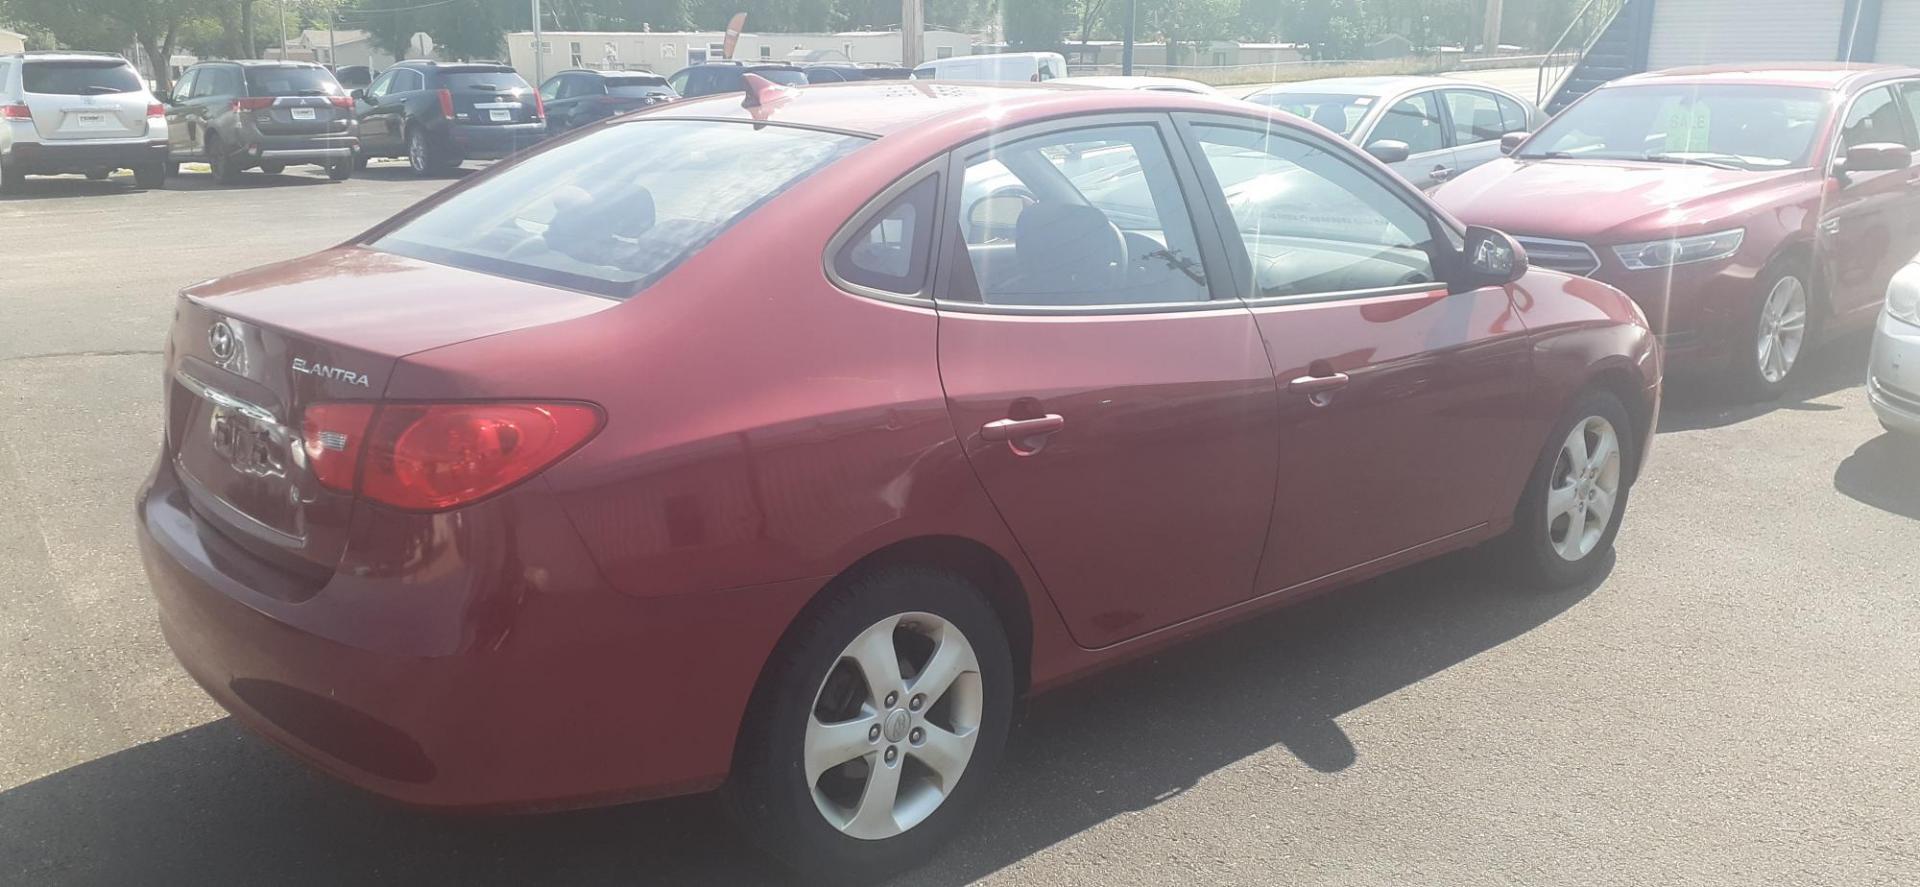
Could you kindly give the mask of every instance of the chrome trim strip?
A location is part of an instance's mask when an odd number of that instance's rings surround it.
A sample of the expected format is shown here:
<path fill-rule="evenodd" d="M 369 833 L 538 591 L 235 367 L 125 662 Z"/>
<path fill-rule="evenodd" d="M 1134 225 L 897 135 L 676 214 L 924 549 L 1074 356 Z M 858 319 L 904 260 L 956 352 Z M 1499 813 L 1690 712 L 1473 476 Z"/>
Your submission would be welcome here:
<path fill-rule="evenodd" d="M 1416 294 L 1448 289 L 1446 282 L 1435 281 L 1423 283 L 1407 284 L 1371 289 L 1261 297 L 1246 300 L 1246 304 L 1255 308 L 1381 297 Z"/>
<path fill-rule="evenodd" d="M 285 425 L 268 409 L 231 395 L 189 374 L 183 369 L 177 369 L 174 374 L 176 381 L 191 392 L 204 399 L 218 406 L 234 410 L 250 418 L 281 426 Z"/>
<path fill-rule="evenodd" d="M 284 157 L 314 157 L 345 158 L 352 157 L 353 149 L 347 146 L 339 148 L 264 150 L 258 155 L 263 158 Z"/>
<path fill-rule="evenodd" d="M 1226 310 L 1245 311 L 1245 303 L 1236 299 L 1165 303 L 1131 303 L 1078 306 L 1053 306 L 999 305 L 967 302 L 937 301 L 936 308 L 942 312 L 1013 316 L 1095 316 L 1137 314 L 1179 314 Z"/>

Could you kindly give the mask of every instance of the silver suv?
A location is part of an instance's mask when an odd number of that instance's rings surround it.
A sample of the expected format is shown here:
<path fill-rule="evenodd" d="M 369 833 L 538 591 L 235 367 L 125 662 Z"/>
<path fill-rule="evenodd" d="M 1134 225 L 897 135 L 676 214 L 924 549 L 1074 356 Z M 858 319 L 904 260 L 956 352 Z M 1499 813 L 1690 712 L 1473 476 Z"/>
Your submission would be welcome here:
<path fill-rule="evenodd" d="M 27 174 L 83 173 L 101 180 L 117 169 L 132 169 L 139 188 L 163 187 L 168 143 L 164 105 L 158 102 L 134 67 L 117 54 L 58 52 L 27 52 L 0 55 L 0 191 L 17 192 Z"/>

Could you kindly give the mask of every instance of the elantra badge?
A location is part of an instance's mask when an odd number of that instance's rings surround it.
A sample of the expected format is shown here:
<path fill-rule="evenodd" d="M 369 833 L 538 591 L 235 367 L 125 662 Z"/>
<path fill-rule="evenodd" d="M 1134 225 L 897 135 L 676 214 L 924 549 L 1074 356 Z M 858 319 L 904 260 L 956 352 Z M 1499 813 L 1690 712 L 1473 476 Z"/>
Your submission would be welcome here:
<path fill-rule="evenodd" d="M 292 370 L 299 373 L 362 387 L 370 387 L 368 375 L 343 368 L 310 362 L 302 358 L 293 358 L 291 366 Z"/>

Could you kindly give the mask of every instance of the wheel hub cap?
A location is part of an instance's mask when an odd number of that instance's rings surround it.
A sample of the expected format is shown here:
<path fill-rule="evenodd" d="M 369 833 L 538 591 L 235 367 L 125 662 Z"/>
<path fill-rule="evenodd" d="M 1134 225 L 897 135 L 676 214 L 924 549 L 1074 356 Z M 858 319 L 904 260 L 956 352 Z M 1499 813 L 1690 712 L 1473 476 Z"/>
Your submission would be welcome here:
<path fill-rule="evenodd" d="M 1792 371 L 1804 343 L 1808 304 L 1804 285 L 1796 278 L 1789 276 L 1777 281 L 1762 307 L 1756 346 L 1757 367 L 1767 383 L 1779 383 Z"/>
<path fill-rule="evenodd" d="M 1558 555 L 1569 561 L 1580 561 L 1596 548 L 1613 519 L 1621 478 L 1620 450 L 1617 432 L 1608 420 L 1595 416 L 1577 423 L 1564 441 L 1549 479 L 1545 516 L 1548 541 Z"/>
<path fill-rule="evenodd" d="M 910 729 L 911 717 L 908 712 L 903 709 L 895 709 L 887 717 L 883 731 L 886 742 L 900 742 L 906 738 Z"/>

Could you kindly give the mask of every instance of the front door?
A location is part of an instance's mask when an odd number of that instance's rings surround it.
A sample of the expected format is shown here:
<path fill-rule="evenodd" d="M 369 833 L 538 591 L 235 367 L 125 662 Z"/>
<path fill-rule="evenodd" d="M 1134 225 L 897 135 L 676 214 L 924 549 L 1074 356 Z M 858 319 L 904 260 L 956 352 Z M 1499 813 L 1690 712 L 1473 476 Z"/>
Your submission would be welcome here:
<path fill-rule="evenodd" d="M 1835 314 L 1842 322 L 1871 312 L 1883 301 L 1885 288 L 1894 271 L 1912 257 L 1914 231 L 1920 222 L 1910 217 L 1916 208 L 1913 202 L 1915 170 L 1848 173 L 1830 178 L 1819 226 L 1820 246 L 1829 278 L 1829 294 Z M 1913 144 L 1901 104 L 1892 87 L 1880 87 L 1864 93 L 1853 102 L 1836 141 L 1834 156 L 1837 161 L 1854 145 L 1881 143 Z"/>
<path fill-rule="evenodd" d="M 1533 377 L 1528 337 L 1503 288 L 1452 293 L 1441 279 L 1460 235 L 1400 183 L 1360 163 L 1348 147 L 1252 118 L 1182 117 L 1220 226 L 1227 231 L 1236 282 L 1252 309 L 1276 374 L 1280 461 L 1270 535 L 1257 586 L 1261 593 L 1296 588 L 1479 528 L 1511 504 L 1492 493 L 1506 465 L 1535 456 L 1520 449 Z"/>
<path fill-rule="evenodd" d="M 1437 91 L 1430 90 L 1402 99 L 1386 109 L 1363 138 L 1363 144 L 1370 145 L 1383 140 L 1401 141 L 1408 146 L 1409 155 L 1406 160 L 1391 164 L 1394 171 L 1423 191 L 1433 189 L 1456 174 L 1456 161 L 1440 109 Z"/>
<path fill-rule="evenodd" d="M 1081 645 L 1099 648 L 1248 598 L 1271 512 L 1276 434 L 1272 373 L 1250 312 L 1212 272 L 1223 258 L 1216 237 L 1204 250 L 1191 170 L 1162 115 L 1128 115 L 1018 130 L 956 152 L 947 221 L 956 225 L 938 289 L 940 365 L 951 417 L 978 476 Z"/>

